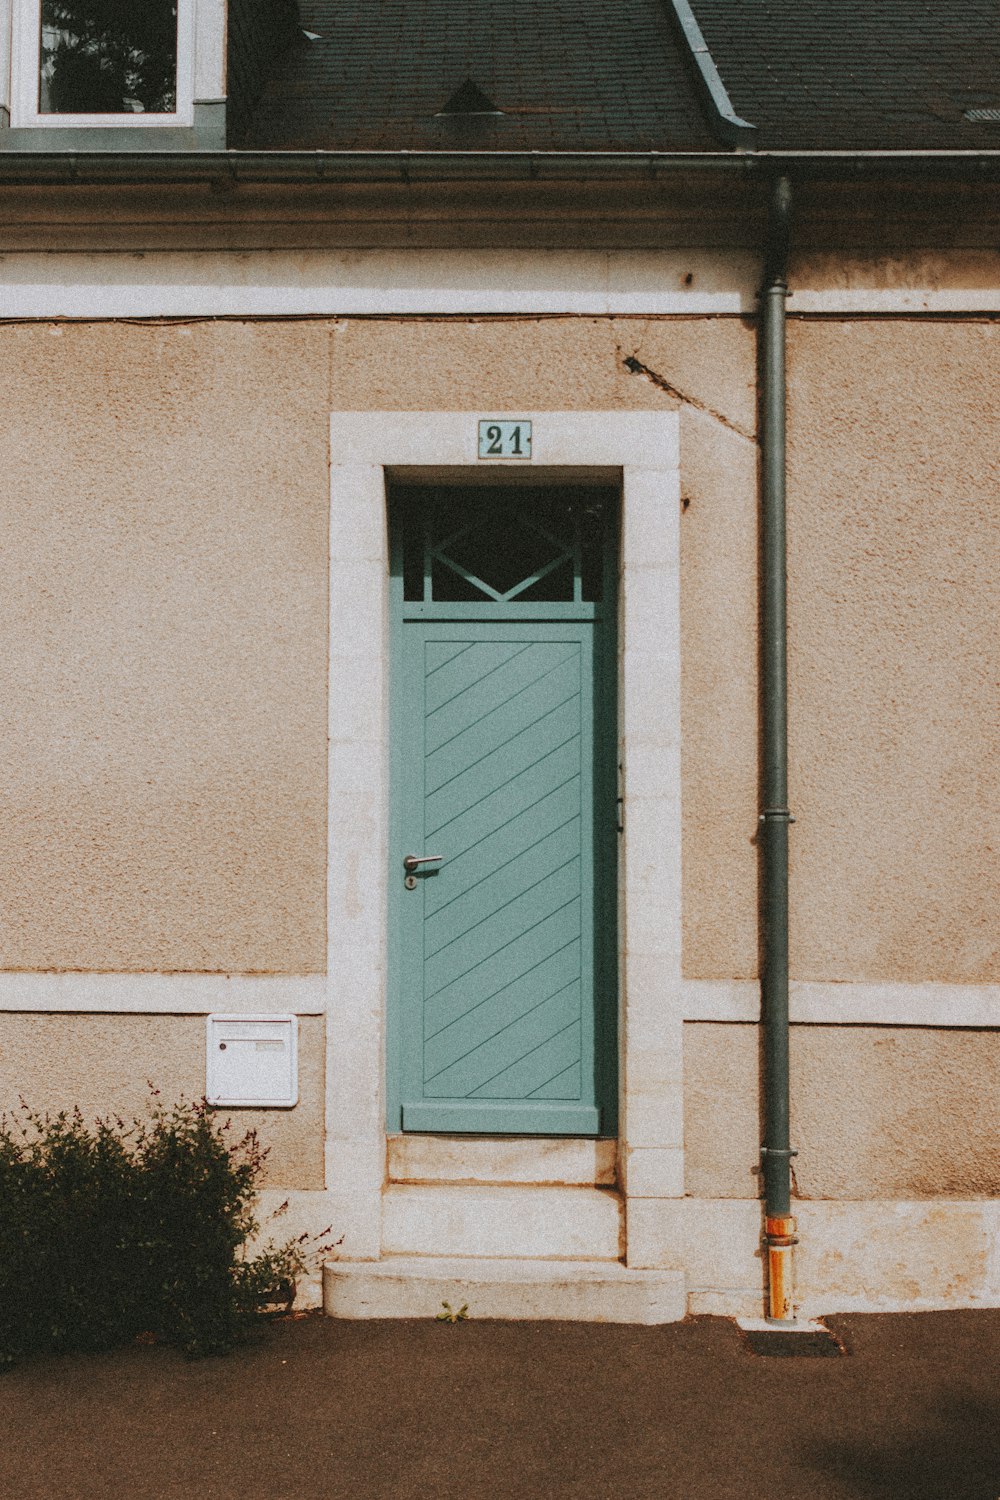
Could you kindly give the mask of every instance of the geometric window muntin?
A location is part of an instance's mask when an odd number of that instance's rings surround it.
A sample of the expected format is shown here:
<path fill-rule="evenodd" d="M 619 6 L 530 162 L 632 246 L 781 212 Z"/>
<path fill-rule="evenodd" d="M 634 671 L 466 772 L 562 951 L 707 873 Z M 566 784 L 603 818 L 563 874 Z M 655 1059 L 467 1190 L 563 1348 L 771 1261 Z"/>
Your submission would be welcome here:
<path fill-rule="evenodd" d="M 404 599 L 427 603 L 470 602 L 502 604 L 599 601 L 601 594 L 605 529 L 610 493 L 605 489 L 546 486 L 523 488 L 402 486 L 393 490 L 396 524 L 402 547 Z"/>

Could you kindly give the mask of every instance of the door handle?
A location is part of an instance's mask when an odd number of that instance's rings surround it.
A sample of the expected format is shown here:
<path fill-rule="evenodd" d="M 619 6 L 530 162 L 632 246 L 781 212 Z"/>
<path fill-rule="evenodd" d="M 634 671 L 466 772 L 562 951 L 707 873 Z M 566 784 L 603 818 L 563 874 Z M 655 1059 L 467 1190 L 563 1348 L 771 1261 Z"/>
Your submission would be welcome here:
<path fill-rule="evenodd" d="M 412 854 L 407 854 L 403 860 L 403 866 L 406 871 L 411 872 L 423 864 L 443 862 L 444 856 L 436 855 L 417 856 Z"/>

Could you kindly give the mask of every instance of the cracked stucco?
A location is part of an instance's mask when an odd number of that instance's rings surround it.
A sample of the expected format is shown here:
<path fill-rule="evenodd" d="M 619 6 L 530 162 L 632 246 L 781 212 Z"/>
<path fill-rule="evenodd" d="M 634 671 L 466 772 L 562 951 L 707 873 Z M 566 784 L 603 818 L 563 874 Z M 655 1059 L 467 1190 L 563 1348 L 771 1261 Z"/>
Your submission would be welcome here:
<path fill-rule="evenodd" d="M 8 773 L 0 895 L 6 913 L 0 958 L 8 967 L 305 972 L 324 965 L 327 424 L 329 409 L 679 409 L 681 422 L 684 969 L 693 978 L 747 977 L 756 971 L 756 394 L 754 332 L 741 318 L 553 318 L 30 325 L 0 329 L 5 369 L 5 688 L 0 746 Z M 1000 976 L 993 909 L 998 882 L 996 673 L 996 431 L 1000 335 L 992 324 L 790 324 L 789 501 L 793 968 L 798 978 L 976 981 Z"/>
<path fill-rule="evenodd" d="M 622 357 L 622 364 L 630 373 L 640 375 L 656 387 L 664 392 L 676 402 L 701 412 L 752 442 L 756 440 L 755 433 L 745 429 L 723 413 L 716 410 L 692 394 L 680 389 L 665 376 L 644 364 L 635 354 Z"/>

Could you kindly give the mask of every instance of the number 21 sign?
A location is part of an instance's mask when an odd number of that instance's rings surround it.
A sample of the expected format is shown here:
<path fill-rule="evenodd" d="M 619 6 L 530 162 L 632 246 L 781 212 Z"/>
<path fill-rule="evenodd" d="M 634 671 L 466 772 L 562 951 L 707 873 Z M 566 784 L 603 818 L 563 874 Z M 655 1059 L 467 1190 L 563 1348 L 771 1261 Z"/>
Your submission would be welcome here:
<path fill-rule="evenodd" d="M 478 424 L 478 458 L 483 459 L 531 459 L 532 423 L 526 420 L 481 419 Z"/>

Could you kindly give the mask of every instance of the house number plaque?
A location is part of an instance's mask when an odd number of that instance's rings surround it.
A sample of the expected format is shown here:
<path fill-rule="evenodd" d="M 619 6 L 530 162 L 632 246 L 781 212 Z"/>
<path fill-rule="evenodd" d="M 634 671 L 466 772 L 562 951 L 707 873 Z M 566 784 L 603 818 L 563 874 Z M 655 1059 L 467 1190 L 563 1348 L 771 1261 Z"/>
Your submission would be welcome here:
<path fill-rule="evenodd" d="M 480 419 L 478 425 L 478 458 L 483 459 L 518 459 L 525 460 L 531 458 L 532 422 L 527 420 Z"/>

